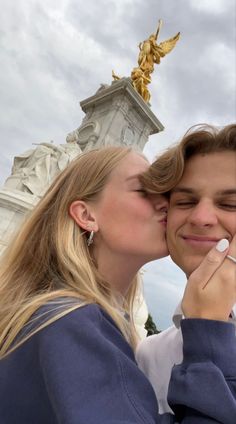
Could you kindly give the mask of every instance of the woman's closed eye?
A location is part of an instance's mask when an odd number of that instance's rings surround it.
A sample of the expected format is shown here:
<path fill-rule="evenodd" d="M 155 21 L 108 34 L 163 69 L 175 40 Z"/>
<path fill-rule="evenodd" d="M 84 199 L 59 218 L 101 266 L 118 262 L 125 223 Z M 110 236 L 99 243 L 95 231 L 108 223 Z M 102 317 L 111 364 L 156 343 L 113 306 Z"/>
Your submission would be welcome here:
<path fill-rule="evenodd" d="M 142 188 L 137 188 L 132 191 L 134 191 L 139 193 L 143 196 L 147 196 L 147 192 Z"/>

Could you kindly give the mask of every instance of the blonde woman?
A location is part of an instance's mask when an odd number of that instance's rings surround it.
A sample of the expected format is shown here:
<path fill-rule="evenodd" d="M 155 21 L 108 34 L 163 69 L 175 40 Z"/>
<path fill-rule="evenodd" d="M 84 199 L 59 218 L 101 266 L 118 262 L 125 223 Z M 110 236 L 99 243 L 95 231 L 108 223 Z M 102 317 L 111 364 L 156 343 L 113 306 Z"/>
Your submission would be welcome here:
<path fill-rule="evenodd" d="M 0 281 L 0 422 L 6 424 L 57 424 L 127 424 L 160 423 L 155 396 L 150 383 L 136 365 L 133 351 L 136 344 L 136 335 L 132 317 L 132 303 L 136 292 L 138 271 L 144 263 L 167 255 L 165 236 L 167 201 L 162 195 L 157 196 L 154 203 L 145 194 L 137 177 L 149 167 L 145 158 L 129 149 L 110 147 L 83 154 L 73 161 L 54 182 L 15 238 L 2 259 Z M 190 387 L 186 378 L 187 394 L 180 382 L 173 379 L 172 389 L 182 393 L 182 402 L 191 408 Z M 218 268 L 228 248 L 222 253 L 214 251 Z M 204 327 L 199 319 L 195 326 L 204 333 Z M 186 329 L 191 333 L 191 319 L 186 321 Z M 213 272 L 212 266 L 208 273 L 208 280 Z M 190 287 L 190 295 L 194 292 Z"/>

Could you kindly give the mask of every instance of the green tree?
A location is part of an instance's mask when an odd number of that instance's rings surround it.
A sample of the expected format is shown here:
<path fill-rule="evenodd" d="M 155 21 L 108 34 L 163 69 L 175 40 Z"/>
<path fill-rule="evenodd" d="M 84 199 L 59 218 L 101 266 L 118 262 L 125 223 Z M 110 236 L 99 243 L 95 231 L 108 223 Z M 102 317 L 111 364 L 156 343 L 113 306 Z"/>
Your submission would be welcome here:
<path fill-rule="evenodd" d="M 145 324 L 145 328 L 147 331 L 147 336 L 150 336 L 151 335 L 160 333 L 161 331 L 157 329 L 156 325 L 153 320 L 151 315 L 149 313 L 148 318 Z"/>

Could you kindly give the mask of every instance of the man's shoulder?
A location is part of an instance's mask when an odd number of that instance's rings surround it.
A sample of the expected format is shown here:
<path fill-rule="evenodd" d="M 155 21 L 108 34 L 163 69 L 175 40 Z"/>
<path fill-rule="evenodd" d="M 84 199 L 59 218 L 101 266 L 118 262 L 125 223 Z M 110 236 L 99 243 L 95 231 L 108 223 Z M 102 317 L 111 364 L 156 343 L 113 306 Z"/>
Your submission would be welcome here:
<path fill-rule="evenodd" d="M 154 389 L 159 405 L 159 410 L 162 415 L 165 412 L 171 412 L 167 402 L 167 394 L 170 376 L 173 365 L 176 364 L 181 363 L 182 359 L 182 337 L 181 330 L 173 326 L 156 335 L 150 336 L 148 337 L 140 343 L 136 352 L 136 359 L 139 367 L 149 379 Z"/>
<path fill-rule="evenodd" d="M 147 349 L 150 353 L 150 349 L 155 349 L 155 350 L 163 347 L 163 346 L 168 344 L 175 340 L 180 330 L 175 327 L 176 326 L 172 326 L 157 334 L 147 337 L 139 343 L 137 350 L 137 352 L 145 352 Z"/>
<path fill-rule="evenodd" d="M 148 337 L 139 343 L 136 352 L 136 358 L 138 363 L 144 363 L 148 360 L 148 363 L 159 361 L 159 360 L 164 358 L 166 354 L 169 358 L 172 353 L 178 351 L 182 351 L 182 337 L 181 330 L 176 328 L 175 326 L 172 326 L 167 329 L 156 335 L 153 335 Z"/>

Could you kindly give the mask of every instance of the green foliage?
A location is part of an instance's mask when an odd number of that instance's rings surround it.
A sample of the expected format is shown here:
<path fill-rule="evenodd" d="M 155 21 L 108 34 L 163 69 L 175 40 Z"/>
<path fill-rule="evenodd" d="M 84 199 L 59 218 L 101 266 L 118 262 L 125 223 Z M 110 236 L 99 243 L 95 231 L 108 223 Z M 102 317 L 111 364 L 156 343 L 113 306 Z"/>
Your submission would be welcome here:
<path fill-rule="evenodd" d="M 161 332 L 162 331 L 158 330 L 153 320 L 151 315 L 149 313 L 148 318 L 145 324 L 145 328 L 147 331 L 147 336 L 154 335 L 152 334 L 157 334 Z"/>

